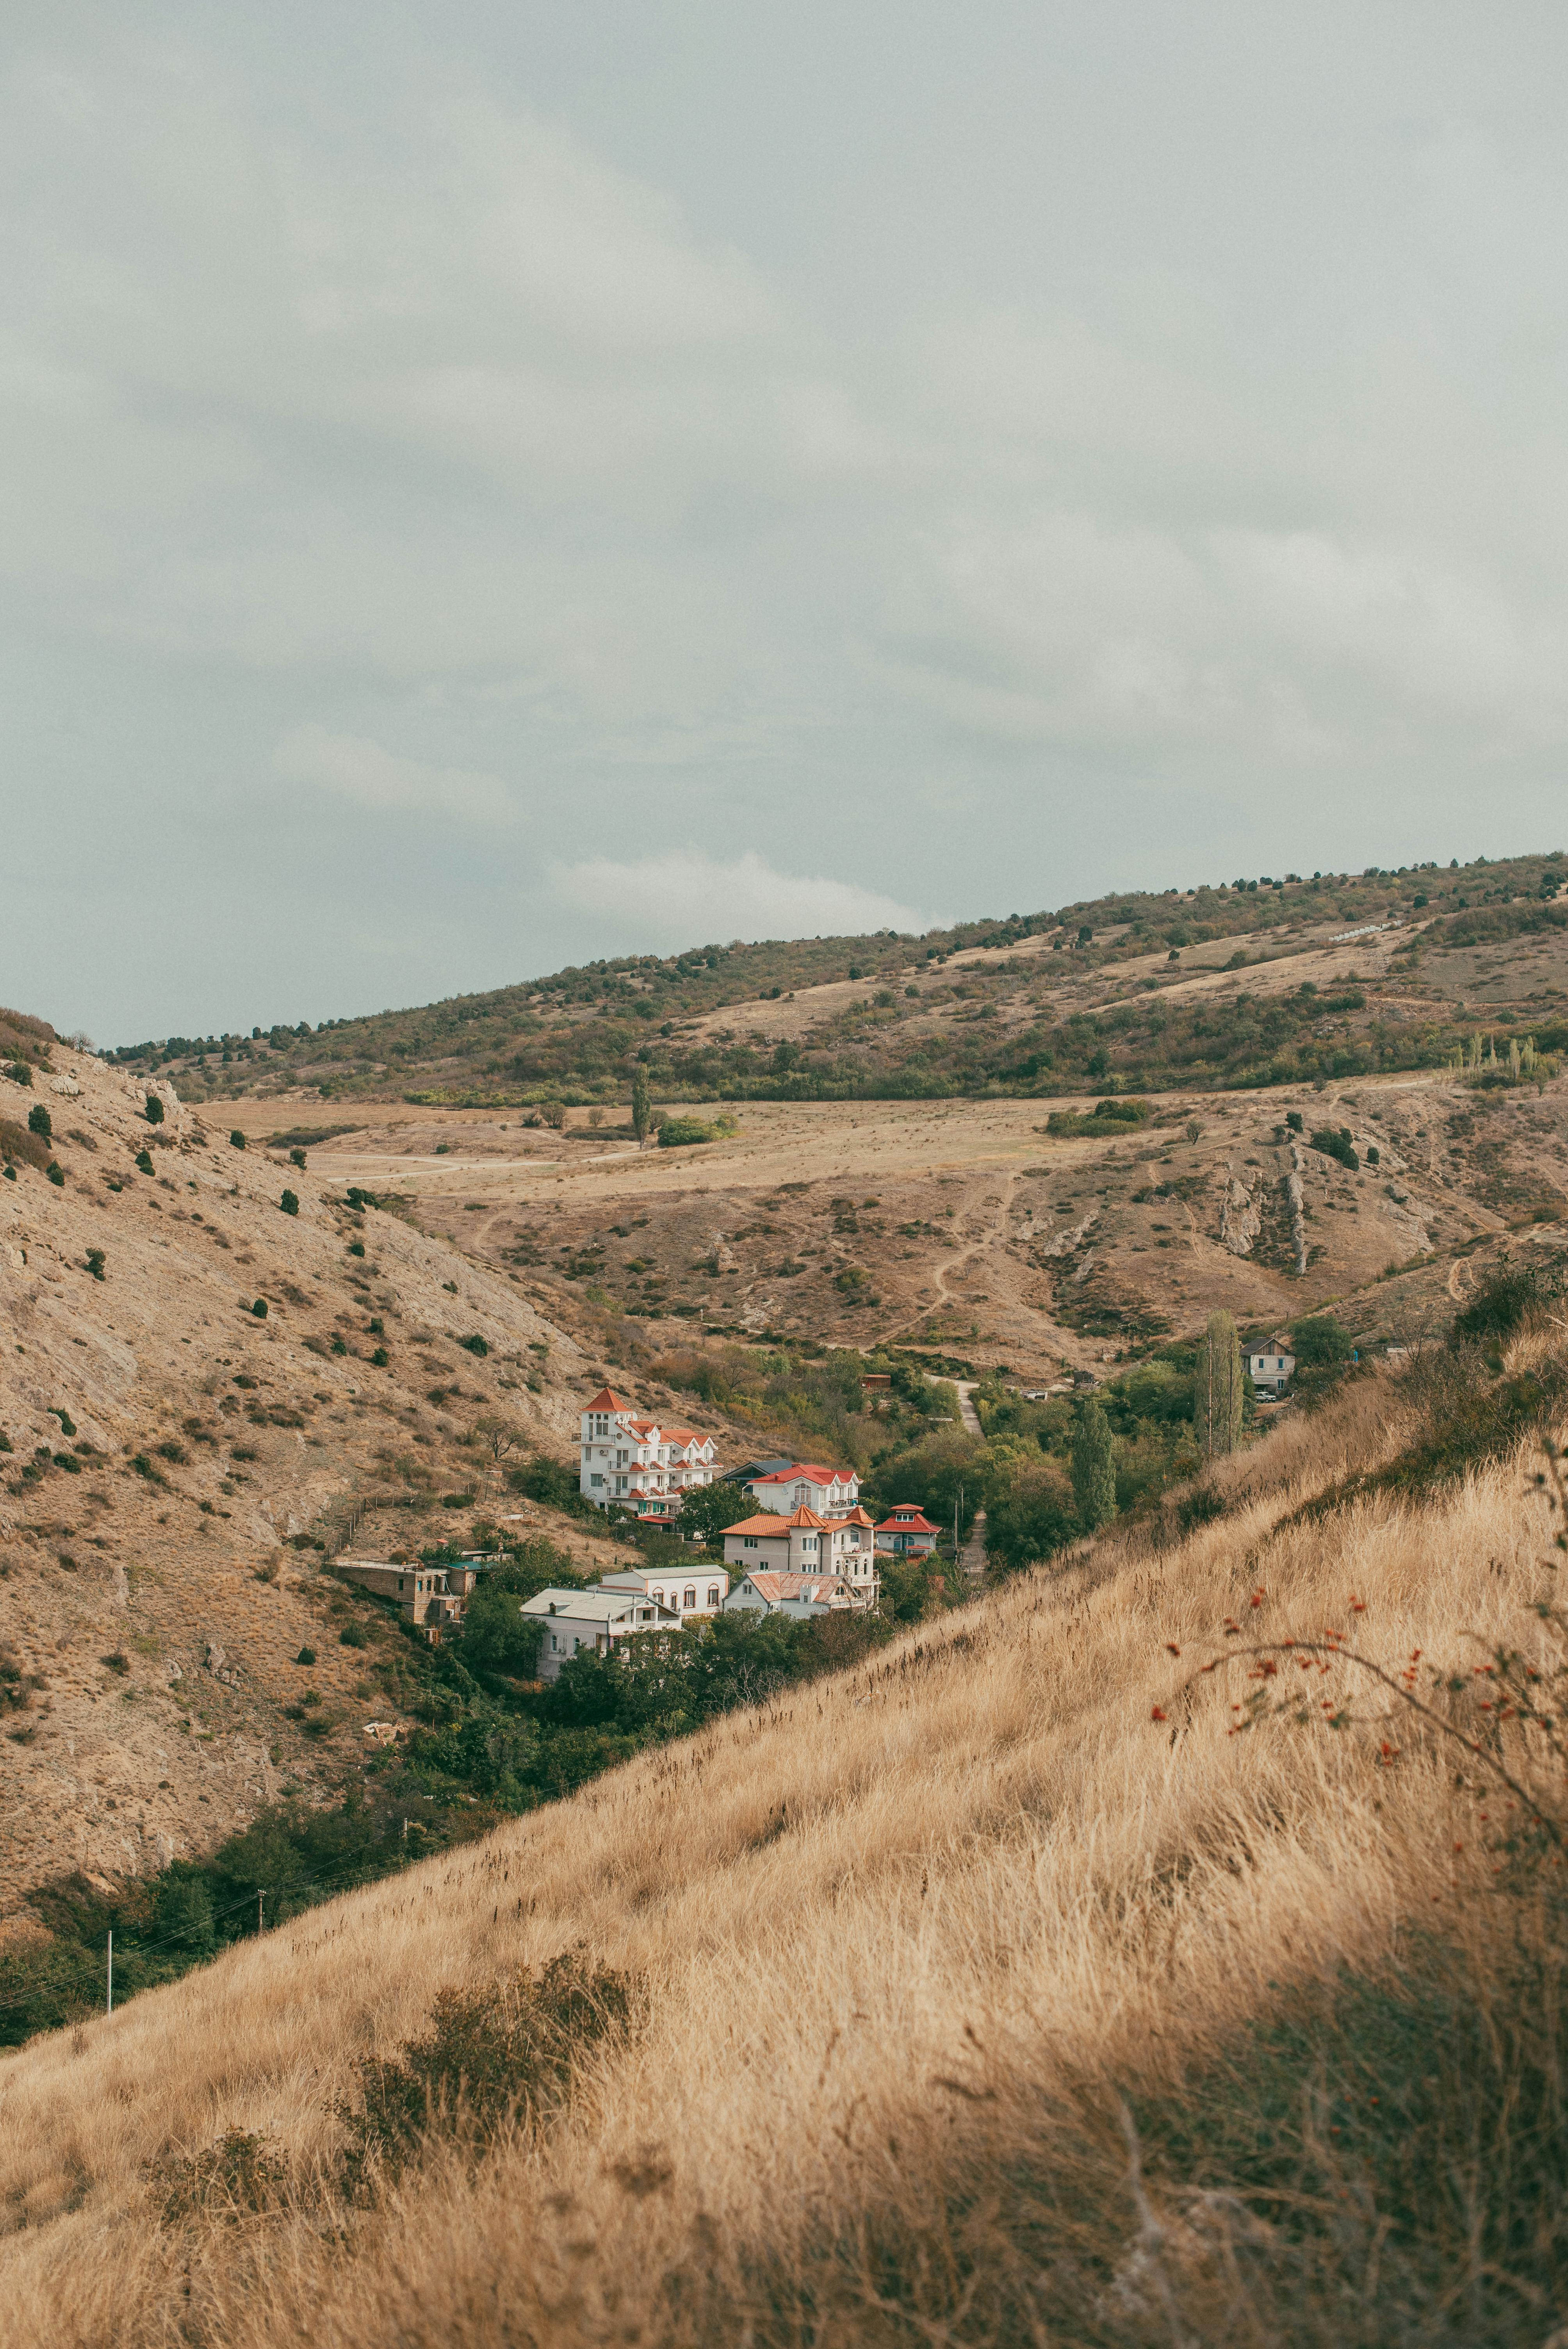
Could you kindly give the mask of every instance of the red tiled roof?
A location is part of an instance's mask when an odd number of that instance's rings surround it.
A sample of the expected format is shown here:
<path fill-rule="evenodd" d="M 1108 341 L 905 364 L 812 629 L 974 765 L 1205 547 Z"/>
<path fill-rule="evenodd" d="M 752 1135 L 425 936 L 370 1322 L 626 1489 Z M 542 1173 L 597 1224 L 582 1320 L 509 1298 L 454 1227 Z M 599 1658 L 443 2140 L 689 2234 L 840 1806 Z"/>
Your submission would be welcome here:
<path fill-rule="evenodd" d="M 736 1534 L 764 1537 L 788 1540 L 788 1521 L 779 1513 L 769 1512 L 749 1517 L 724 1528 L 725 1537 Z"/>
<path fill-rule="evenodd" d="M 746 1578 L 763 1597 L 775 1600 L 809 1596 L 815 1597 L 823 1592 L 830 1593 L 845 1588 L 841 1578 L 833 1574 L 803 1574 L 764 1569 L 749 1572 Z"/>
<path fill-rule="evenodd" d="M 590 1413 L 607 1412 L 617 1413 L 629 1412 L 632 1407 L 628 1401 L 618 1396 L 607 1387 L 603 1387 L 583 1409 Z"/>
<path fill-rule="evenodd" d="M 797 1464 L 789 1468 L 748 1480 L 753 1486 L 760 1485 L 782 1485 L 799 1478 L 823 1485 L 852 1481 L 851 1473 L 807 1464 Z"/>
<path fill-rule="evenodd" d="M 874 1527 L 875 1531 L 922 1531 L 935 1534 L 940 1530 L 927 1519 L 922 1512 L 916 1511 L 912 1515 L 892 1515 Z"/>

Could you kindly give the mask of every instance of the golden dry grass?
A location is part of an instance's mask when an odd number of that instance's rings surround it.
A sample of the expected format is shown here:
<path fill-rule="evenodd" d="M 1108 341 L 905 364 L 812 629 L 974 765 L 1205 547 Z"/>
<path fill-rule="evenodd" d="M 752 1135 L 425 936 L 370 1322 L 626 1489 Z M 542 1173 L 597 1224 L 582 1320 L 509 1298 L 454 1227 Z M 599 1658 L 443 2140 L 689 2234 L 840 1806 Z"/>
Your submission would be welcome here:
<path fill-rule="evenodd" d="M 53 2349 L 197 2340 L 234 2349 L 466 2344 L 804 2338 L 826 2341 L 1202 2337 L 1214 2262 L 1194 2220 L 1140 2210 L 1117 2118 L 1119 2092 L 1174 2099 L 1233 2056 L 1241 2030 L 1338 1974 L 1391 1979 L 1434 1918 L 1485 1980 L 1490 1942 L 1470 1903 L 1481 1863 L 1456 1857 L 1450 1757 L 1404 1735 L 1398 1767 L 1379 1767 L 1371 1740 L 1280 1727 L 1233 1740 L 1222 1684 L 1171 1729 L 1150 1721 L 1223 1617 L 1263 1587 L 1270 1629 L 1345 1627 L 1353 1589 L 1365 1646 L 1391 1660 L 1540 1633 L 1524 1609 L 1548 1527 L 1517 1460 L 1482 1471 L 1421 1507 L 1377 1498 L 1317 1524 L 1281 1525 L 1305 1499 L 1399 1443 L 1408 1407 L 1379 1381 L 1230 1466 L 1235 1510 L 1161 1555 L 1130 1536 L 911 1635 L 867 1666 L 635 1762 L 578 1795 L 393 1882 L 347 1897 L 97 2023 L 42 2040 L 0 2063 L 0 2295 L 10 2337 Z M 471 2176 L 449 2151 L 386 2208 L 336 2232 L 316 2198 L 351 2061 L 418 2032 L 438 1991 L 536 1964 L 576 1942 L 642 1985 L 639 2026 L 587 2064 L 567 2118 L 543 2139 L 513 2141 Z M 181 2230 L 154 2223 L 145 2165 L 235 2127 L 276 2133 L 302 2196 L 292 2215 Z M 1010 2261 L 1006 2315 L 985 2299 Z M 1086 2296 L 1086 2261 L 1113 2281 Z"/>

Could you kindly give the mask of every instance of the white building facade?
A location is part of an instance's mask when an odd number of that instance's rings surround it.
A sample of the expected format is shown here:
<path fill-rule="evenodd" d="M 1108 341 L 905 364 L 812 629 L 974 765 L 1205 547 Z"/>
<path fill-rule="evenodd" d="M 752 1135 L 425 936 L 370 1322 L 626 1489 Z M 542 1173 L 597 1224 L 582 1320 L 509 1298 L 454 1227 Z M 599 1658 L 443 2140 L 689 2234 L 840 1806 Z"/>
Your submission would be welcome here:
<path fill-rule="evenodd" d="M 1295 1357 L 1289 1351 L 1284 1339 L 1277 1336 L 1270 1340 L 1266 1348 L 1250 1351 L 1246 1357 L 1246 1367 L 1255 1387 L 1278 1392 L 1285 1386 L 1295 1367 Z"/>
<path fill-rule="evenodd" d="M 665 1424 L 636 1413 L 634 1404 L 606 1387 L 593 1398 L 581 1413 L 580 1489 L 584 1497 L 603 1509 L 616 1503 L 644 1515 L 660 1516 L 678 1510 L 685 1491 L 713 1481 L 715 1451 L 713 1440 L 689 1428 Z"/>
<path fill-rule="evenodd" d="M 679 1615 L 657 1604 L 645 1592 L 551 1588 L 521 1603 L 520 1613 L 543 1619 L 544 1633 L 537 1667 L 538 1679 L 548 1682 L 557 1678 L 566 1663 L 582 1653 L 609 1654 L 633 1636 L 679 1627 Z"/>
<path fill-rule="evenodd" d="M 737 1580 L 759 1573 L 837 1578 L 843 1582 L 847 1603 L 861 1607 L 872 1605 L 880 1585 L 875 1555 L 873 1523 L 867 1512 L 857 1507 L 842 1517 L 826 1517 L 801 1505 L 786 1516 L 765 1510 L 724 1530 L 725 1563 Z"/>
<path fill-rule="evenodd" d="M 722 1609 L 731 1584 L 728 1572 L 705 1563 L 699 1567 L 676 1569 L 624 1569 L 603 1575 L 595 1588 L 607 1592 L 639 1592 L 684 1621 L 710 1617 Z"/>
<path fill-rule="evenodd" d="M 750 1479 L 747 1485 L 759 1509 L 787 1515 L 803 1506 L 822 1516 L 841 1516 L 859 1506 L 860 1480 L 852 1471 L 808 1464 L 797 1464 Z"/>

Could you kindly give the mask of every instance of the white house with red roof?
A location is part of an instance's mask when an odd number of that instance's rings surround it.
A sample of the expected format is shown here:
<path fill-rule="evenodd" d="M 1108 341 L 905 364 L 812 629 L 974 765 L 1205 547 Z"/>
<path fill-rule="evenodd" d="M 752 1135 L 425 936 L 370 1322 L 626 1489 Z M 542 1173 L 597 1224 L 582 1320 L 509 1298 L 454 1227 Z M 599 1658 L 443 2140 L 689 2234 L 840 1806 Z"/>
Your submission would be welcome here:
<path fill-rule="evenodd" d="M 747 1487 L 761 1510 L 788 1514 L 803 1506 L 823 1516 L 838 1516 L 859 1506 L 860 1481 L 854 1472 L 810 1464 L 796 1464 L 748 1479 Z"/>
<path fill-rule="evenodd" d="M 726 1599 L 725 1612 L 780 1613 L 792 1618 L 808 1618 L 851 1609 L 854 1604 L 846 1584 L 838 1577 L 759 1570 L 743 1576 Z"/>
<path fill-rule="evenodd" d="M 604 1387 L 590 1401 L 581 1413 L 580 1491 L 595 1506 L 606 1508 L 616 1503 L 644 1515 L 663 1515 L 678 1508 L 683 1492 L 713 1481 L 715 1450 L 713 1439 L 689 1428 L 663 1423 L 640 1414 L 629 1400 Z"/>
<path fill-rule="evenodd" d="M 889 1515 L 874 1527 L 875 1547 L 879 1550 L 901 1556 L 924 1556 L 934 1550 L 940 1529 L 927 1518 L 919 1505 L 893 1505 Z"/>
<path fill-rule="evenodd" d="M 827 1517 L 801 1505 L 786 1516 L 775 1511 L 764 1511 L 727 1527 L 723 1535 L 726 1566 L 738 1581 L 758 1572 L 828 1577 L 843 1580 L 847 1603 L 864 1608 L 873 1603 L 879 1588 L 873 1538 L 874 1528 L 869 1513 L 858 1507 L 840 1517 Z M 725 1601 L 727 1609 L 734 1603 L 734 1593 Z"/>

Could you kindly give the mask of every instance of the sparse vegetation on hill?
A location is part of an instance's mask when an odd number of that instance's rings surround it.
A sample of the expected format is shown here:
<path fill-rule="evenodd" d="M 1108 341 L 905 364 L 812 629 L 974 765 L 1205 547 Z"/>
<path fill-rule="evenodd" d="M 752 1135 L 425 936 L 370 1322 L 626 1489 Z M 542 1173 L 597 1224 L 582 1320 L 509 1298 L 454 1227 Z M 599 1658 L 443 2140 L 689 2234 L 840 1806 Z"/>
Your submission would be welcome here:
<path fill-rule="evenodd" d="M 547 1105 L 625 1101 L 639 1072 L 656 1096 L 691 1100 L 909 1098 L 1063 1092 L 1279 1084 L 1443 1064 L 1463 1040 L 1452 1003 L 1419 981 L 1422 952 L 1561 930 L 1568 914 L 1551 900 L 1568 875 L 1568 861 L 1559 854 L 1345 875 L 1289 876 L 1159 893 L 1114 893 L 1093 902 L 926 934 L 710 946 L 672 957 L 624 957 L 424 1009 L 209 1038 L 172 1037 L 118 1050 L 121 1063 L 176 1074 L 187 1098 L 259 1083 L 316 1086 L 325 1099 L 405 1092 L 412 1101 Z M 1169 986 L 1218 962 L 1211 949 L 1235 936 L 1254 942 L 1226 967 L 1265 966 L 1339 927 L 1368 932 L 1391 922 L 1406 925 L 1408 954 L 1375 997 L 1358 985 L 1168 1000 Z M 1121 965 L 1158 954 L 1160 963 L 1124 996 L 1067 1011 L 1050 999 L 1064 976 L 1113 981 Z M 839 991 L 800 1034 L 777 1032 L 770 1008 L 827 987 Z M 1544 1050 L 1568 1041 L 1568 1023 L 1557 1016 L 1536 1037 Z"/>

